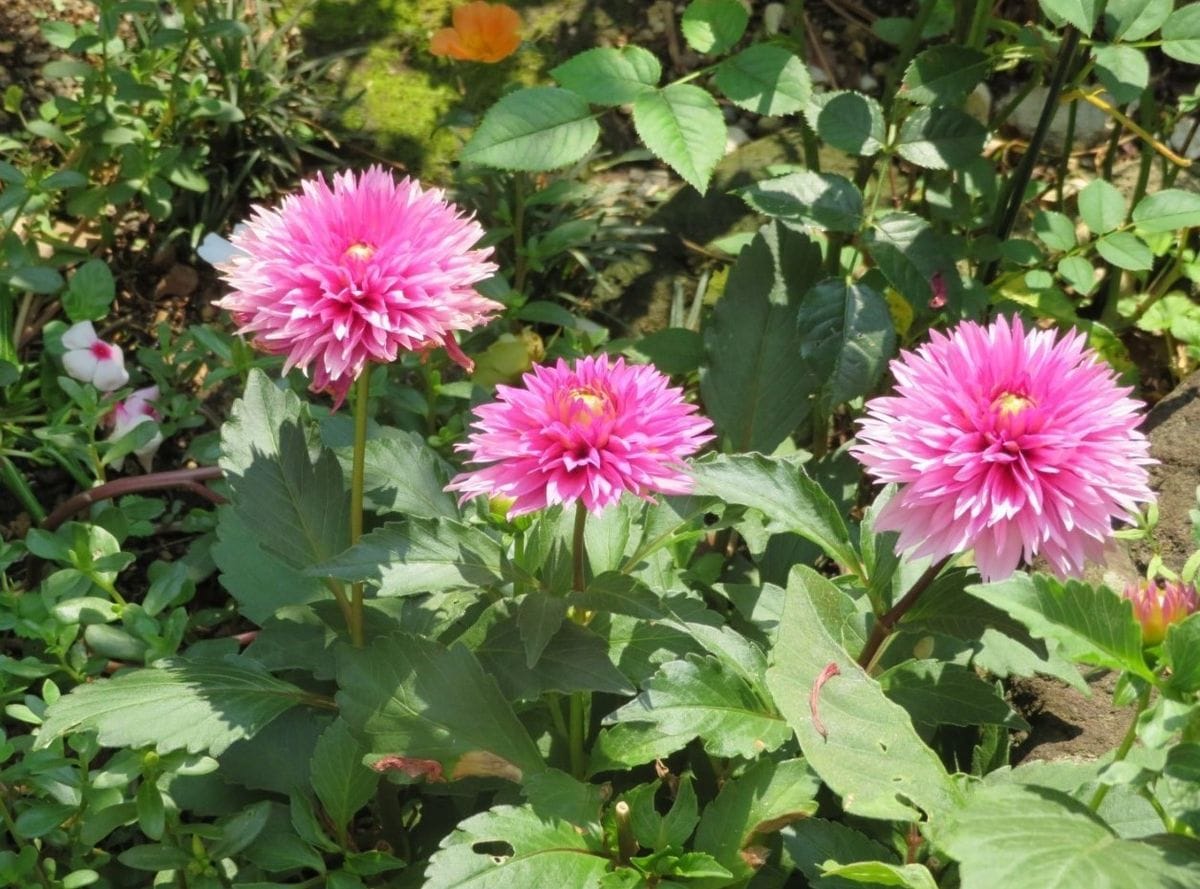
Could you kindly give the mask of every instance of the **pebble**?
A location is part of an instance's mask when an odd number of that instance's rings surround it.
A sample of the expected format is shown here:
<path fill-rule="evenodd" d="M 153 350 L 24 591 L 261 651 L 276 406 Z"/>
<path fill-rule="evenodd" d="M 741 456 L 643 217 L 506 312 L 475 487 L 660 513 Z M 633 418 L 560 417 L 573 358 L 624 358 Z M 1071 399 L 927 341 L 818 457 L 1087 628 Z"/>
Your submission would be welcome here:
<path fill-rule="evenodd" d="M 776 2 L 766 3 L 766 5 L 763 10 L 762 17 L 764 32 L 769 36 L 774 36 L 780 32 L 784 16 L 786 12 L 786 6 L 782 3 Z"/>
<path fill-rule="evenodd" d="M 740 127 L 735 125 L 727 127 L 727 136 L 725 146 L 725 154 L 728 155 L 744 144 L 750 141 L 750 136 Z"/>

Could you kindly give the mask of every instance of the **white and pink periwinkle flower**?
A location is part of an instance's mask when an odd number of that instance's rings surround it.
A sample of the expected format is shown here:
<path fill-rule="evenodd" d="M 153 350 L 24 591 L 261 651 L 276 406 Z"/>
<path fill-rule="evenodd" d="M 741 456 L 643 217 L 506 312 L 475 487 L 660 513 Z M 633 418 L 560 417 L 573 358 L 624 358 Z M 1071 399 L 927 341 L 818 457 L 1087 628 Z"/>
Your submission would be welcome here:
<path fill-rule="evenodd" d="M 479 223 L 465 217 L 436 189 L 426 190 L 409 178 L 398 181 L 382 167 L 373 167 L 359 175 L 349 171 L 333 176 L 332 187 L 320 175 L 301 184 L 301 193 L 285 197 L 278 209 L 255 208 L 244 229 L 232 233 L 233 252 L 218 260 L 218 268 L 233 291 L 216 303 L 230 311 L 241 332 L 252 335 L 260 350 L 286 356 L 285 371 L 297 366 L 311 374 L 313 391 L 331 391 L 338 405 L 369 362 L 393 362 L 401 350 L 420 351 L 443 346 L 454 360 L 470 370 L 471 365 L 453 336 L 486 322 L 502 305 L 477 294 L 473 286 L 495 273 L 490 248 L 474 248 L 484 233 Z"/>
<path fill-rule="evenodd" d="M 446 490 L 460 491 L 462 500 L 483 494 L 511 499 L 508 515 L 516 516 L 553 505 L 580 502 L 593 513 L 617 502 L 625 491 L 649 501 L 653 493 L 684 494 L 693 486 L 684 461 L 710 439 L 711 421 L 696 414 L 697 407 L 684 401 L 682 390 L 671 386 L 667 377 L 650 365 L 628 365 L 620 358 L 612 364 L 605 355 L 580 359 L 573 368 L 560 358 L 555 366 L 538 366 L 522 377 L 523 387 L 497 386 L 497 401 L 477 407 L 470 439 L 457 447 L 470 454 L 469 461 L 482 466 L 456 476 Z"/>
<path fill-rule="evenodd" d="M 1154 497 L 1148 486 L 1148 441 L 1138 429 L 1142 404 L 1128 397 L 1130 389 L 1118 385 L 1114 371 L 1086 346 L 1083 333 L 1057 338 L 1054 330 L 1026 330 L 1020 318 L 998 319 L 986 327 L 967 320 L 948 333 L 931 332 L 931 341 L 891 362 L 897 395 L 870 400 L 852 452 L 876 480 L 901 486 L 877 518 L 876 529 L 899 532 L 898 550 L 939 559 L 971 548 L 984 580 L 1001 580 L 1040 554 L 1059 575 L 1078 575 L 1087 560 L 1099 560 L 1114 518 L 1123 518 Z"/>
<path fill-rule="evenodd" d="M 82 321 L 73 325 L 65 331 L 62 337 L 62 343 L 66 350 L 62 359 L 65 370 L 73 378 L 81 382 L 89 383 L 106 392 L 114 391 L 127 383 L 130 377 L 124 366 L 124 356 L 120 348 L 99 339 L 90 321 Z"/>
<path fill-rule="evenodd" d="M 156 385 L 136 390 L 126 399 L 115 405 L 110 416 L 112 431 L 108 440 L 113 441 L 119 440 L 139 425 L 146 422 L 160 422 L 161 416 L 154 406 L 159 397 L 159 390 Z M 147 472 L 151 469 L 153 458 L 163 441 L 162 433 L 157 431 L 151 439 L 134 450 L 134 454 Z"/>

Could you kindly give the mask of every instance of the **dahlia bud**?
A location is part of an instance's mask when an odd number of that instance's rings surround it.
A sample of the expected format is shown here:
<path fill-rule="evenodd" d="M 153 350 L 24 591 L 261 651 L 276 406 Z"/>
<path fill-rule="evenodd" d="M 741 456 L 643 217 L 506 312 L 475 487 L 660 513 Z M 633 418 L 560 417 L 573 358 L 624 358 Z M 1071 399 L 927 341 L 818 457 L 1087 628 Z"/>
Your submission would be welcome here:
<path fill-rule="evenodd" d="M 1200 603 L 1195 585 L 1173 581 L 1154 580 L 1129 583 L 1122 594 L 1132 602 L 1135 617 L 1141 625 L 1144 645 L 1155 645 L 1164 640 L 1168 626 L 1179 622 L 1196 611 Z"/>

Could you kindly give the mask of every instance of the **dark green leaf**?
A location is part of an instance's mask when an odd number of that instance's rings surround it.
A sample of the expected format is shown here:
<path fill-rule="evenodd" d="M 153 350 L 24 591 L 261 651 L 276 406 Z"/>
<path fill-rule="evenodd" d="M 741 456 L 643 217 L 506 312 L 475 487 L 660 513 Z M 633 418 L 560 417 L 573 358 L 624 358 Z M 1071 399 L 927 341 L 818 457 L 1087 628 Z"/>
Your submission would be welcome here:
<path fill-rule="evenodd" d="M 713 77 L 717 86 L 735 104 L 751 112 L 768 116 L 791 114 L 802 110 L 808 103 L 812 94 L 811 75 L 801 59 L 785 48 L 772 44 L 758 43 L 719 64 Z"/>
<path fill-rule="evenodd" d="M 976 48 L 951 44 L 930 47 L 916 55 L 905 72 L 900 95 L 916 103 L 924 105 L 961 105 L 988 73 L 991 66 L 989 56 Z"/>
<path fill-rule="evenodd" d="M 800 351 L 802 341 L 796 318 L 803 294 L 815 283 L 820 264 L 820 251 L 807 237 L 776 223 L 764 228 L 743 252 L 731 271 L 725 292 L 704 332 L 708 362 L 701 372 L 701 393 L 707 410 L 723 439 L 736 450 L 772 451 L 806 418 L 815 381 L 809 380 Z"/>
<path fill-rule="evenodd" d="M 805 112 L 810 124 L 819 136 L 835 148 L 853 155 L 871 156 L 882 150 L 885 138 L 883 112 L 877 100 L 849 90 L 814 94 Z"/>
<path fill-rule="evenodd" d="M 1193 614 L 1185 620 L 1168 628 L 1163 650 L 1164 660 L 1172 671 L 1167 681 L 1171 689 L 1183 694 L 1190 694 L 1200 689 L 1200 614 Z"/>
<path fill-rule="evenodd" d="M 1082 32 L 1084 37 L 1090 36 L 1104 7 L 1104 0 L 1039 0 L 1039 5 L 1050 20 L 1057 26 L 1069 23 Z"/>
<path fill-rule="evenodd" d="M 594 145 L 599 135 L 599 127 L 586 100 L 570 90 L 552 87 L 525 88 L 503 97 L 490 108 L 474 134 L 462 150 L 461 161 L 502 169 L 536 172 L 558 169 L 580 161 Z"/>
<path fill-rule="evenodd" d="M 908 660 L 889 669 L 879 677 L 880 684 L 888 698 L 904 707 L 916 723 L 927 725 L 951 725 L 966 726 L 992 724 L 1010 728 L 1028 730 L 1028 725 L 1012 709 L 997 689 L 970 670 L 957 664 L 928 660 Z"/>
<path fill-rule="evenodd" d="M 822 282 L 807 294 L 800 307 L 799 324 L 802 334 L 801 352 L 811 373 L 821 381 L 816 397 L 822 414 L 829 417 L 836 407 L 871 392 L 897 344 L 889 307 L 881 295 L 864 284 L 848 284 L 839 278 Z"/>
<path fill-rule="evenodd" d="M 901 126 L 897 147 L 899 154 L 911 163 L 930 169 L 954 169 L 963 167 L 980 156 L 987 134 L 986 128 L 973 117 L 953 107 L 918 108 Z"/>
<path fill-rule="evenodd" d="M 312 788 L 336 830 L 342 830 L 350 823 L 356 812 L 366 804 L 374 794 L 380 776 L 363 765 L 363 758 L 369 751 L 368 747 L 356 738 L 345 720 L 339 719 L 326 728 L 318 740 L 310 762 Z"/>
<path fill-rule="evenodd" d="M 1150 65 L 1144 51 L 1138 48 L 1121 45 L 1099 46 L 1092 50 L 1096 66 L 1096 75 L 1100 82 L 1111 94 L 1117 105 L 1125 105 L 1138 99 L 1149 83 L 1150 73 Z"/>
<path fill-rule="evenodd" d="M 74 322 L 99 320 L 105 316 L 115 297 L 115 283 L 107 264 L 101 260 L 93 259 L 84 263 L 72 274 L 66 291 L 62 296 L 63 307 L 69 319 Z"/>
<path fill-rule="evenodd" d="M 842 176 L 805 170 L 758 182 L 737 192 L 751 207 L 763 214 L 789 222 L 815 225 L 829 231 L 856 232 L 862 223 L 863 209 L 863 196 L 854 184 Z"/>
<path fill-rule="evenodd" d="M 1173 0 L 1108 0 L 1104 12 L 1105 27 L 1110 36 L 1115 40 L 1137 41 L 1145 38 L 1159 29 L 1169 16 L 1173 8 Z"/>

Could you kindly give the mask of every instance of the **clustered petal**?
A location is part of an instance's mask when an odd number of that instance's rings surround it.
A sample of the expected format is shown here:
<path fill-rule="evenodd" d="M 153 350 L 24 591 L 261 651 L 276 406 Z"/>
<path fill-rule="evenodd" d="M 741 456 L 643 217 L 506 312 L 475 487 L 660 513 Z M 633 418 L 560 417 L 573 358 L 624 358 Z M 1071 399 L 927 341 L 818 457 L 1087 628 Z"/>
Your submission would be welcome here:
<path fill-rule="evenodd" d="M 261 350 L 286 356 L 286 371 L 297 366 L 311 374 L 313 391 L 331 390 L 338 405 L 369 362 L 394 362 L 400 350 L 421 350 L 444 346 L 457 363 L 471 367 L 454 339 L 454 332 L 468 330 L 485 322 L 501 305 L 478 294 L 473 285 L 491 276 L 497 267 L 488 260 L 492 248 L 474 249 L 484 232 L 477 222 L 463 217 L 438 189 L 425 190 L 408 177 L 398 182 L 383 168 L 373 167 L 360 175 L 348 171 L 334 176 L 331 188 L 321 175 L 302 184 L 301 193 L 285 198 L 277 210 L 257 207 L 243 229 L 232 234 L 233 251 L 218 266 L 233 290 L 216 304 L 230 310 L 242 333 L 252 334 Z"/>
<path fill-rule="evenodd" d="M 1060 575 L 1079 574 L 1087 560 L 1099 560 L 1113 522 L 1154 498 L 1148 486 L 1148 441 L 1138 429 L 1141 405 L 1117 384 L 1114 371 L 1087 348 L 1082 333 L 1058 338 L 1053 330 L 1029 330 L 1015 316 L 1011 321 L 1001 318 L 987 327 L 966 321 L 947 334 L 932 332 L 930 342 L 890 363 L 898 395 L 869 401 L 853 452 L 875 479 L 902 486 L 880 513 L 876 528 L 899 532 L 899 550 L 939 558 L 973 548 L 980 573 L 988 580 L 1002 579 L 1040 553 Z"/>
<path fill-rule="evenodd" d="M 709 440 L 710 421 L 696 414 L 696 406 L 685 402 L 682 391 L 651 365 L 628 365 L 620 358 L 613 363 L 604 355 L 580 359 L 573 368 L 560 359 L 554 367 L 540 366 L 522 377 L 523 387 L 497 386 L 497 401 L 476 408 L 472 435 L 459 449 L 470 453 L 469 461 L 482 467 L 458 475 L 447 488 L 461 492 L 463 500 L 482 494 L 511 498 L 510 516 L 520 515 L 556 504 L 580 501 L 593 513 L 617 502 L 625 491 L 647 500 L 652 493 L 683 494 L 692 489 L 684 460 Z"/>
<path fill-rule="evenodd" d="M 1135 582 L 1127 585 L 1121 595 L 1132 603 L 1135 617 L 1141 625 L 1144 645 L 1156 645 L 1165 638 L 1168 627 L 1185 619 L 1200 608 L 1200 598 L 1194 585 L 1175 581 L 1156 580 Z"/>

